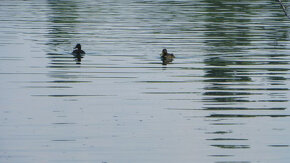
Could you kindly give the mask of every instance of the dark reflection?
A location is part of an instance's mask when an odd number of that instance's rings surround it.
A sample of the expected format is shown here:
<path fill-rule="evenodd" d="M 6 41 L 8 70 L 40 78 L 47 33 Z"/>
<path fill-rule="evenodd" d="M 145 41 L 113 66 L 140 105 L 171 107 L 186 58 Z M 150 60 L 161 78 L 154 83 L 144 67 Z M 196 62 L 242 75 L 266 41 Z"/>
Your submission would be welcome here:
<path fill-rule="evenodd" d="M 73 55 L 72 54 L 68 55 L 63 54 L 51 53 L 47 53 L 47 58 L 49 58 L 51 62 L 49 66 L 46 67 L 51 68 L 77 68 L 79 67 L 75 65 L 74 60 L 78 63 L 79 61 L 82 57 L 82 55 L 80 59 L 79 59 Z M 61 77 L 60 73 L 56 74 L 60 77 Z M 55 76 L 55 74 L 50 74 L 53 76 Z"/>
<path fill-rule="evenodd" d="M 54 125 L 73 125 L 77 123 L 75 123 L 51 123 Z"/>
<path fill-rule="evenodd" d="M 57 83 L 61 84 L 61 83 L 65 84 L 72 83 L 88 83 L 92 81 L 82 81 L 78 80 L 80 81 L 72 80 L 54 80 L 52 81 L 42 81 L 36 82 L 38 81 L 34 82 L 31 83 Z M 66 78 L 68 77 L 64 77 L 62 78 Z"/>
<path fill-rule="evenodd" d="M 237 149 L 246 148 L 250 148 L 250 146 L 248 145 L 210 145 L 212 146 L 220 148 L 229 149 Z"/>
<path fill-rule="evenodd" d="M 53 79 L 57 80 L 47 81 L 45 83 L 58 84 L 58 87 L 62 87 L 66 86 L 71 83 L 86 83 L 91 81 L 84 81 L 80 80 L 78 76 L 72 76 L 67 72 L 62 70 L 67 69 L 80 68 L 80 64 L 84 55 L 75 55 L 71 54 L 72 44 L 75 44 L 76 40 L 80 40 L 79 35 L 77 28 L 77 26 L 80 22 L 79 15 L 79 2 L 71 0 L 47 0 L 47 5 L 49 10 L 47 11 L 48 23 L 48 32 L 46 36 L 48 40 L 47 44 L 50 52 L 46 54 L 50 62 L 47 67 L 51 70 L 48 75 Z M 50 95 L 47 97 L 62 97 L 73 96 L 75 95 Z"/>
<path fill-rule="evenodd" d="M 245 139 L 231 138 L 215 138 L 213 139 L 208 139 L 206 140 L 220 141 L 229 141 L 227 140 L 236 141 L 244 141 L 249 139 Z"/>
<path fill-rule="evenodd" d="M 231 131 L 217 131 L 213 132 L 205 132 L 208 134 L 215 134 L 220 135 L 229 134 L 233 132 Z"/>
<path fill-rule="evenodd" d="M 49 27 L 49 32 L 47 36 L 47 37 L 51 39 L 49 40 L 48 45 L 50 45 L 50 49 L 52 49 L 57 50 L 57 46 L 71 44 L 74 40 L 74 38 L 77 34 L 76 28 L 76 24 L 81 23 L 78 19 L 79 15 L 77 10 L 78 6 L 78 2 L 74 1 L 60 0 L 48 0 L 47 2 L 50 9 L 50 12 L 48 12 L 49 22 L 50 22 Z"/>
<path fill-rule="evenodd" d="M 235 155 L 210 155 L 208 156 L 215 157 L 231 157 Z M 240 162 L 239 161 L 239 163 L 240 163 Z"/>
<path fill-rule="evenodd" d="M 270 117 L 274 118 L 279 117 L 289 117 L 290 115 L 254 115 L 238 114 L 212 114 L 206 117 L 211 118 L 246 118 L 261 117 Z"/>
<path fill-rule="evenodd" d="M 282 60 L 277 60 L 276 57 L 284 57 L 284 54 L 254 54 L 250 56 L 259 59 L 249 59 L 249 53 L 253 51 L 258 51 L 259 49 L 253 49 L 253 46 L 257 46 L 256 39 L 252 38 L 253 32 L 253 28 L 257 31 L 262 31 L 263 33 L 260 40 L 266 39 L 270 41 L 265 42 L 270 49 L 285 49 L 286 47 L 279 45 L 278 40 L 287 40 L 287 29 L 282 26 L 278 28 L 268 27 L 272 29 L 270 30 L 260 27 L 252 27 L 251 13 L 258 7 L 247 3 L 242 3 L 238 5 L 232 5 L 237 1 L 233 0 L 227 1 L 224 0 L 220 1 L 204 0 L 210 7 L 205 8 L 206 11 L 205 38 L 206 49 L 208 52 L 207 58 L 203 61 L 207 67 L 205 70 L 204 81 L 206 84 L 203 101 L 207 103 L 211 101 L 211 105 L 221 103 L 225 104 L 229 103 L 244 102 L 248 103 L 255 102 L 284 102 L 288 99 L 283 99 L 285 94 L 284 90 L 288 90 L 285 86 L 284 82 L 286 79 L 281 74 L 289 69 L 277 68 L 277 65 L 283 65 L 289 63 Z M 270 86 L 260 84 L 256 87 L 252 87 L 255 83 L 257 79 L 261 75 Z M 251 98 L 253 96 L 263 96 L 263 100 L 255 100 Z M 271 86 L 280 85 L 281 87 L 270 88 Z M 206 109 L 213 109 L 210 107 L 203 107 Z M 274 91 L 271 93 L 265 91 Z M 282 76 L 278 76 L 279 72 Z M 226 106 L 224 110 L 228 110 Z M 231 109 L 236 110 L 232 106 Z"/>
<path fill-rule="evenodd" d="M 237 52 L 243 50 L 242 46 L 250 45 L 249 37 L 250 35 L 249 26 L 245 25 L 250 23 L 250 19 L 246 17 L 242 17 L 239 15 L 246 14 L 250 14 L 251 12 L 250 8 L 250 4 L 244 3 L 246 4 L 233 5 L 229 4 L 237 1 L 233 0 L 228 1 L 224 0 L 220 1 L 205 0 L 209 7 L 206 8 L 206 17 L 205 21 L 208 22 L 205 26 L 208 32 L 204 33 L 209 40 L 204 41 L 209 47 L 207 50 L 216 54 L 220 53 L 221 54 L 231 52 Z M 209 60 L 216 58 L 215 56 Z"/>
<path fill-rule="evenodd" d="M 284 118 L 289 116 L 282 112 L 287 109 L 287 91 L 285 73 L 290 70 L 284 66 L 289 64 L 285 58 L 287 54 L 282 52 L 288 48 L 279 41 L 287 41 L 288 37 L 288 31 L 275 15 L 267 15 L 267 19 L 271 19 L 271 25 L 258 26 L 252 25 L 262 20 L 252 16 L 256 14 L 255 10 L 260 7 L 249 3 L 239 3 L 239 5 L 233 5 L 238 1 L 234 0 L 223 0 L 219 1 L 205 0 L 206 6 L 205 31 L 205 47 L 207 54 L 204 60 L 205 67 L 204 83 L 205 85 L 202 99 L 204 103 L 203 109 L 210 112 L 208 116 L 205 116 L 207 120 L 219 121 L 212 123 L 208 123 L 215 129 L 205 134 L 211 134 L 216 137 L 206 140 L 212 142 L 211 146 L 223 149 L 247 149 L 251 146 L 243 144 L 248 141 L 248 137 L 240 139 L 232 138 L 232 129 L 238 126 L 247 125 L 244 121 L 240 121 L 239 118 Z M 273 26 L 273 21 L 277 21 L 277 27 Z M 241 144 L 235 144 L 232 142 L 244 142 Z M 225 131 L 219 129 L 224 126 Z M 265 13 L 274 13 L 266 10 Z M 262 22 L 267 24 L 267 21 Z"/>
<path fill-rule="evenodd" d="M 48 13 L 48 20 L 50 23 L 48 27 L 49 29 L 47 36 L 49 38 L 49 42 L 46 44 L 49 45 L 49 49 L 52 51 L 58 51 L 58 50 L 62 51 L 62 53 L 58 55 L 50 55 L 49 58 L 52 58 L 51 63 L 52 64 L 56 65 L 54 64 L 63 65 L 59 67 L 65 67 L 70 65 L 71 63 L 71 58 L 73 57 L 76 63 L 76 64 L 80 64 L 83 57 L 83 56 L 79 55 L 75 55 L 67 57 L 64 53 L 64 47 L 70 46 L 75 40 L 78 35 L 78 33 L 76 29 L 76 25 L 81 22 L 77 19 L 79 18 L 78 9 L 78 2 L 74 1 L 60 0 L 56 0 L 52 1 L 48 0 L 47 2 L 50 9 Z"/>
<path fill-rule="evenodd" d="M 77 141 L 73 139 L 55 139 L 57 140 L 52 140 L 50 141 L 61 142 L 66 142 Z"/>
<path fill-rule="evenodd" d="M 84 56 L 78 55 L 74 55 L 76 63 L 77 64 L 81 64 L 81 60 L 83 57 Z"/>
<path fill-rule="evenodd" d="M 276 107 L 272 108 L 263 108 L 265 107 L 258 108 L 242 107 L 207 107 L 203 110 L 217 111 L 230 110 L 286 110 L 286 108 L 284 107 L 280 107 L 274 108 Z"/>
<path fill-rule="evenodd" d="M 268 145 L 271 147 L 290 147 L 290 145 Z"/>

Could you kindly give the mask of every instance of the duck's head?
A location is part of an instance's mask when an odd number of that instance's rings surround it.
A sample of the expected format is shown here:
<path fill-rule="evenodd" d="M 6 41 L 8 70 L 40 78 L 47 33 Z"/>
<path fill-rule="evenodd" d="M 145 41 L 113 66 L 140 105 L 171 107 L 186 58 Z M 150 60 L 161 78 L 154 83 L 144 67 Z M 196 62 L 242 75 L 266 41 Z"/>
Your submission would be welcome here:
<path fill-rule="evenodd" d="M 163 49 L 162 52 L 162 54 L 167 54 L 167 49 Z"/>
<path fill-rule="evenodd" d="M 74 49 L 82 50 L 81 49 L 81 44 L 77 44 Z"/>

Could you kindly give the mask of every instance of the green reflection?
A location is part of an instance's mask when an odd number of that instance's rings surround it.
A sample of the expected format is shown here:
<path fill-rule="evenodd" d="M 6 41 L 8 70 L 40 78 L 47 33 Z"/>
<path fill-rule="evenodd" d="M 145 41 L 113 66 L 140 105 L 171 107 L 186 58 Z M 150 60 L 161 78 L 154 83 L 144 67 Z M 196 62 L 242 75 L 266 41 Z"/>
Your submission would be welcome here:
<path fill-rule="evenodd" d="M 77 26 L 80 22 L 79 8 L 80 2 L 71 0 L 47 0 L 47 5 L 49 9 L 47 13 L 48 21 L 48 32 L 46 36 L 48 39 L 47 46 L 48 44 L 49 50 L 53 53 L 47 53 L 47 56 L 50 60 L 50 65 L 46 68 L 53 69 L 63 69 L 78 68 L 80 67 L 74 63 L 80 64 L 80 61 L 72 58 L 74 57 L 71 54 L 65 55 L 64 47 L 71 48 L 70 51 L 74 50 L 72 44 L 76 44 L 76 40 L 80 39 L 79 36 Z M 58 78 L 71 80 L 72 78 L 65 73 L 56 73 L 53 71 L 48 75 L 53 78 Z M 64 83 L 75 83 L 75 81 L 64 81 Z M 78 80 L 77 83 L 81 83 Z M 60 53 L 56 52 L 60 51 Z"/>
<path fill-rule="evenodd" d="M 78 11 L 78 2 L 76 1 L 60 0 L 48 0 L 47 2 L 50 10 L 47 14 L 48 14 L 48 19 L 49 23 L 48 25 L 49 31 L 47 37 L 51 39 L 49 41 L 47 44 L 51 46 L 49 46 L 51 50 L 57 50 L 57 46 L 66 44 L 70 45 L 74 40 L 74 38 L 77 34 L 77 32 L 76 25 L 81 22 L 78 20 L 79 16 Z"/>
<path fill-rule="evenodd" d="M 237 2 L 234 0 L 227 1 L 223 0 L 219 1 L 207 0 L 203 1 L 211 7 L 206 7 L 206 17 L 205 22 L 207 22 L 205 26 L 206 30 L 205 34 L 206 38 L 205 42 L 209 48 L 207 50 L 210 52 L 218 53 L 231 52 L 235 52 L 243 50 L 238 46 L 243 46 L 250 45 L 249 36 L 250 36 L 250 32 L 248 24 L 252 21 L 247 17 L 242 17 L 242 15 L 247 15 L 251 12 L 250 3 L 241 4 L 237 5 L 231 5 L 231 3 Z"/>
<path fill-rule="evenodd" d="M 285 53 L 280 52 L 288 47 L 278 41 L 287 41 L 288 37 L 288 30 L 285 24 L 280 22 L 283 18 L 283 15 L 277 15 L 276 12 L 267 12 L 263 14 L 255 12 L 261 9 L 260 1 L 251 1 L 223 0 L 219 1 L 209 0 L 202 1 L 207 4 L 205 8 L 204 42 L 207 53 L 204 61 L 205 67 L 204 83 L 207 85 L 204 87 L 203 100 L 206 104 L 214 105 L 229 104 L 234 105 L 241 102 L 248 103 L 249 108 L 251 102 L 259 103 L 268 102 L 287 102 L 285 89 L 285 78 L 282 72 L 289 71 L 289 69 L 281 66 L 288 65 L 288 62 L 279 58 L 285 58 Z M 270 7 L 271 2 L 264 2 L 262 7 L 266 11 L 274 9 Z M 252 96 L 259 96 L 266 100 L 254 100 Z M 262 15 L 264 19 L 260 19 L 258 14 Z M 258 27 L 256 23 L 262 23 Z M 223 107 L 218 109 L 223 111 Z M 234 110 L 235 106 L 230 108 Z M 240 110 L 241 106 L 236 109 Z M 269 108 L 276 108 L 274 107 L 266 107 Z"/>

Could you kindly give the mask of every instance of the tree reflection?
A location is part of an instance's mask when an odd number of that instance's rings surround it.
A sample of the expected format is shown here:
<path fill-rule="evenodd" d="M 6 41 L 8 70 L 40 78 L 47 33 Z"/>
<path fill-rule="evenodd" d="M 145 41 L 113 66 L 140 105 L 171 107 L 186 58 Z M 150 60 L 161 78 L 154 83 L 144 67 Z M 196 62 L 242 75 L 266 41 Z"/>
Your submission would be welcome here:
<path fill-rule="evenodd" d="M 77 9 L 78 5 L 76 1 L 59 0 L 55 0 L 53 1 L 49 0 L 47 1 L 49 8 L 50 6 L 50 11 L 48 12 L 49 30 L 47 37 L 49 38 L 49 42 L 47 43 L 49 46 L 51 51 L 52 50 L 56 51 L 58 50 L 58 46 L 69 46 L 75 42 L 75 38 L 74 38 L 77 34 L 76 25 L 81 22 L 78 21 L 79 14 Z M 53 62 L 57 61 L 62 62 L 59 59 L 63 57 L 61 53 L 60 55 L 54 55 L 54 60 L 52 60 L 52 64 L 56 64 Z M 77 64 L 80 64 L 81 60 L 82 57 L 74 57 Z M 63 48 L 60 49 L 63 51 Z"/>
<path fill-rule="evenodd" d="M 250 22 L 250 19 L 244 18 L 236 14 L 238 13 L 241 14 L 250 12 L 249 4 L 245 4 L 237 6 L 233 5 L 228 5 L 224 3 L 226 1 L 219 1 L 205 0 L 211 7 L 206 8 L 206 14 L 207 18 L 204 20 L 208 23 L 205 26 L 207 32 L 205 32 L 206 38 L 209 39 L 204 41 L 207 46 L 208 56 L 204 61 L 205 64 L 211 67 L 206 69 L 205 78 L 205 82 L 209 83 L 205 89 L 211 92 L 204 92 L 205 100 L 209 100 L 217 102 L 233 102 L 238 100 L 237 97 L 231 97 L 235 95 L 235 92 L 230 91 L 226 91 L 218 92 L 221 90 L 226 90 L 226 86 L 224 84 L 228 83 L 239 82 L 250 82 L 251 78 L 247 76 L 243 76 L 239 75 L 238 78 L 235 74 L 239 72 L 239 69 L 234 69 L 227 67 L 230 65 L 241 65 L 249 63 L 236 62 L 231 60 L 227 55 L 241 54 L 244 51 L 242 47 L 245 46 L 249 46 L 250 44 L 249 36 L 250 30 L 248 26 L 244 25 Z M 215 94 L 216 96 L 209 97 L 209 95 L 214 95 Z M 217 85 L 217 83 L 225 83 L 223 84 Z"/>
<path fill-rule="evenodd" d="M 62 81 L 69 82 L 72 80 L 72 77 L 63 72 L 56 71 L 57 69 L 61 70 L 65 68 L 77 68 L 80 66 L 75 64 L 81 64 L 81 57 L 75 57 L 70 53 L 73 49 L 73 44 L 75 44 L 75 38 L 78 34 L 77 29 L 77 24 L 81 22 L 78 20 L 79 16 L 78 11 L 78 2 L 71 0 L 47 0 L 47 5 L 49 9 L 47 12 L 48 22 L 48 32 L 46 36 L 48 40 L 47 44 L 51 52 L 47 53 L 47 57 L 50 59 L 50 65 L 47 67 L 53 69 L 49 75 L 50 77 L 55 78 Z"/>
<path fill-rule="evenodd" d="M 251 14 L 255 14 L 253 11 L 258 8 L 256 6 L 249 3 L 241 3 L 235 5 L 236 0 L 226 1 L 203 0 L 211 7 L 206 7 L 206 16 L 205 21 L 207 22 L 205 26 L 206 30 L 205 35 L 206 40 L 204 42 L 206 45 L 208 54 L 204 62 L 207 67 L 205 70 L 205 81 L 208 85 L 205 87 L 204 100 L 218 103 L 225 102 L 224 104 L 231 102 L 251 102 L 250 98 L 253 93 L 250 87 L 255 81 L 252 75 L 263 73 L 266 77 L 268 82 L 274 82 L 273 78 L 278 79 L 281 84 L 284 80 L 282 76 L 276 77 L 278 76 L 273 77 L 269 71 L 272 71 L 270 65 L 277 66 L 275 65 L 286 64 L 281 61 L 270 62 L 272 61 L 263 62 L 256 59 L 251 59 L 250 57 L 260 58 L 263 60 L 272 60 L 280 54 L 273 55 L 269 54 L 256 54 L 252 52 L 259 53 L 259 49 L 255 49 L 255 46 L 259 47 L 256 40 L 268 40 L 263 42 L 266 45 L 262 46 L 275 47 L 273 52 L 278 52 L 275 48 L 282 49 L 286 48 L 277 43 L 277 39 L 280 40 L 286 39 L 287 31 L 283 26 L 277 28 L 269 26 L 267 30 L 262 27 L 258 27 L 252 26 L 253 22 L 251 18 Z M 239 94 L 236 89 L 231 89 L 234 87 L 243 88 L 244 94 Z M 267 31 L 264 33 L 254 33 L 258 31 Z M 260 66 L 260 68 L 256 70 L 255 66 Z M 286 71 L 280 69 L 277 71 Z"/>
<path fill-rule="evenodd" d="M 49 0 L 47 1 L 49 8 L 50 6 L 50 10 L 48 13 L 48 21 L 50 22 L 49 27 L 49 32 L 47 36 L 49 38 L 50 38 L 48 45 L 53 48 L 53 47 L 57 47 L 58 45 L 71 44 L 73 40 L 74 42 L 74 37 L 76 34 L 76 24 L 79 23 L 78 18 L 79 17 L 77 9 L 77 2 L 75 1 L 59 0 L 55 0 L 53 1 Z"/>

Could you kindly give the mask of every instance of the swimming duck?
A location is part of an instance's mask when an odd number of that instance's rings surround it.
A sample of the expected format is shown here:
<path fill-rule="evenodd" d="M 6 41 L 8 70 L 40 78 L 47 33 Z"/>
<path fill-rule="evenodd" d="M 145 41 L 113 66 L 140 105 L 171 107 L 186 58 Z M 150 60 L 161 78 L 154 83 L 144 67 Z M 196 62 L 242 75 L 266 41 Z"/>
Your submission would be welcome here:
<path fill-rule="evenodd" d="M 81 59 L 84 57 L 82 56 L 86 53 L 82 50 L 81 49 L 81 45 L 79 44 L 78 43 L 75 47 L 73 53 L 72 51 L 72 56 L 73 54 L 76 59 L 78 65 L 79 63 L 80 65 Z"/>
<path fill-rule="evenodd" d="M 167 65 L 168 63 L 172 62 L 175 57 L 173 54 L 167 52 L 167 49 L 163 49 L 161 55 L 160 53 L 162 62 L 163 65 Z"/>
<path fill-rule="evenodd" d="M 82 56 L 80 55 L 84 54 L 86 53 L 82 50 L 81 49 L 81 44 L 77 44 L 75 47 L 73 52 L 71 53 L 75 56 Z"/>

